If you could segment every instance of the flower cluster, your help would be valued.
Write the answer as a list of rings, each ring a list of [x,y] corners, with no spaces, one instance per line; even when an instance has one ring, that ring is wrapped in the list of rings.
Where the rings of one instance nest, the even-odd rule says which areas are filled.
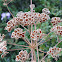
[[[54,58],[59,57],[59,54],[62,50],[62,48],[59,48],[54,46],[53,48],[51,47],[47,53],[48,54],[52,56]]]
[[[18,22],[16,21],[16,17],[7,22],[7,27],[6,25],[5,30],[7,30],[9,33],[17,24],[18,26]]]
[[[0,42],[4,39],[5,35],[3,33],[2,37],[0,33]]]
[[[26,61],[29,57],[29,56],[26,50],[24,51],[20,51],[18,55],[16,57],[16,61]]]
[[[8,42],[4,41],[0,43],[0,54],[2,54],[1,57],[2,59],[8,52],[6,51],[7,49],[6,45],[7,47],[7,43]]]
[[[25,26],[33,24],[35,24],[35,22],[44,22],[49,19],[50,19],[49,15],[48,15],[44,13],[39,14],[41,13],[29,12],[31,11],[27,12],[20,12],[17,14],[17,18],[19,18],[19,22],[23,24]]]
[[[31,35],[31,39],[35,40],[39,41],[38,40],[42,38],[45,34],[42,33],[41,29],[37,29],[36,31],[35,29]]]
[[[49,15],[45,14],[46,13],[41,13],[40,20],[38,21],[42,22],[46,22],[45,21],[50,19]]]
[[[15,32],[12,32],[11,38],[12,38],[18,39],[25,36],[24,34],[26,33],[22,31],[24,30],[20,28],[17,28],[13,31]]]
[[[5,27],[5,31],[6,29],[9,33],[12,29],[14,29],[15,26],[22,25],[26,26],[29,25],[34,24],[40,22],[38,23],[44,22],[45,22],[45,21],[50,19],[49,15],[44,12],[42,13],[30,12],[32,11],[25,12],[19,11],[21,12],[18,12],[16,16],[18,17],[14,17],[14,18],[7,22],[7,26]],[[33,12],[33,8],[36,6],[33,4],[32,4],[32,10]],[[30,7],[31,9],[31,4]],[[47,9],[46,11],[48,12]]]
[[[51,22],[53,25],[53,26],[58,24],[58,23],[62,22],[62,19],[61,21],[60,17],[53,17],[51,21]]]
[[[24,26],[30,25],[35,23],[34,17],[35,17],[35,13],[31,13],[31,12],[21,12],[21,13],[19,12],[17,15],[18,18],[20,18],[19,22],[21,22]],[[19,13],[20,13],[20,14]]]
[[[51,31],[56,33],[57,34],[62,36],[62,26],[54,26],[51,30]]]
[[[45,8],[41,10],[43,11],[42,12],[49,15],[50,13],[49,9]]]

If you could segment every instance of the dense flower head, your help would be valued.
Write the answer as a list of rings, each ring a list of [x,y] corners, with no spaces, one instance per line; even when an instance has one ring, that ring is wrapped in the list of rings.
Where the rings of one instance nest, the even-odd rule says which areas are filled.
[[[35,40],[39,41],[38,40],[42,38],[45,34],[42,33],[41,29],[37,29],[36,31],[35,29],[31,35],[31,39]]]
[[[6,41],[2,41],[1,43],[0,41],[0,48],[4,47],[2,46],[7,46],[7,42]]]
[[[19,13],[17,14],[18,16],[17,17],[19,17],[21,19],[20,21],[21,21],[21,22],[24,26],[31,25],[31,24],[35,24],[35,21],[37,21],[38,20],[38,14],[37,13],[32,13],[29,11],[29,12],[22,12],[20,15]],[[37,19],[37,20],[34,20]],[[19,14],[19,15],[18,14]]]
[[[34,26],[34,24],[40,22],[38,23],[44,22],[45,22],[45,21],[50,19],[49,15],[48,15],[45,13],[36,13],[33,9],[33,12],[30,11],[26,12],[21,12],[23,11],[18,12],[16,16],[18,17],[15,17],[9,21],[7,23],[7,27],[6,25],[5,30],[7,30],[9,33],[13,28],[14,30],[15,26],[22,25],[26,26],[31,25],[33,24]],[[34,7],[36,6],[32,5],[34,9]]]
[[[54,58],[59,57],[59,54],[62,50],[62,48],[59,48],[55,46],[53,48],[51,47],[47,53],[48,54],[52,56]]]
[[[51,31],[56,33],[57,34],[62,36],[62,26],[53,26],[53,29],[52,27]]]
[[[39,14],[41,13],[32,12],[28,11],[30,12],[19,12],[17,15],[18,19],[19,17],[19,22],[23,24],[25,26],[29,25],[34,24],[37,22],[44,22],[49,19],[50,19],[49,15],[48,15],[44,13],[43,13]]]
[[[50,19],[49,15],[45,14],[46,13],[41,13],[40,20],[38,21],[42,22],[46,22],[45,21]]]
[[[53,26],[56,25],[62,21],[60,18],[61,17],[53,17],[51,20],[51,24],[52,22]]]
[[[20,51],[18,55],[16,57],[16,61],[26,61],[26,58],[27,60],[29,56],[26,50],[22,51]]]
[[[6,25],[5,30],[7,30],[9,33],[12,29],[16,28],[14,27],[16,26],[20,23],[19,22],[15,20],[17,19],[15,16],[14,18],[7,22],[7,27]]]
[[[3,34],[2,36],[0,33],[0,42],[4,39],[5,35]]]
[[[41,10],[43,11],[42,12],[49,15],[50,13],[49,9],[45,8]]]
[[[15,32],[12,32],[11,38],[12,38],[18,39],[25,36],[24,34],[26,33],[22,31],[24,30],[20,28],[17,28],[13,31]]]
[[[2,59],[8,52],[6,51],[7,49],[6,45],[7,47],[7,42],[6,41],[2,41],[1,43],[0,41],[0,54],[2,54],[1,57]]]

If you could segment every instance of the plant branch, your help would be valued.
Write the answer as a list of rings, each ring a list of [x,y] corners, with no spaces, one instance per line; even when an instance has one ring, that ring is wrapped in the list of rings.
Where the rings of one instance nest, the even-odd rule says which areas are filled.
[[[39,57],[38,46],[37,41],[36,41],[37,53],[38,58],[38,62],[39,62]]]
[[[32,60],[33,62],[34,58],[34,51],[33,50],[35,49],[31,48]],[[33,25],[31,25],[31,33],[32,35],[32,31]],[[33,42],[31,38],[31,47],[33,44]]]
[[[6,5],[8,10],[14,19],[14,16],[11,12],[8,7],[8,5]]]
[[[38,43],[38,46],[48,41],[54,37],[51,37],[51,38],[44,42],[40,41],[43,43]]]
[[[25,27],[23,27],[25,26],[21,24],[21,26],[25,29],[30,33],[30,31]]]
[[[62,40],[58,42],[55,46],[57,46]]]
[[[41,50],[39,50],[41,52],[46,53],[48,53]]]
[[[40,62],[45,59],[45,57],[49,54],[46,54],[40,61]]]
[[[28,47],[30,46],[20,45],[12,43],[6,43],[9,44],[19,46]]]
[[[48,33],[46,37],[51,33],[52,32]],[[44,36],[43,40],[45,38]],[[42,40],[39,42],[40,43]]]
[[[30,44],[30,41],[25,37],[27,36],[23,37],[26,39],[29,44]]]
[[[8,51],[12,51],[19,50],[30,49],[28,48],[24,48],[20,49],[15,49],[5,50]]]
[[[13,0],[10,0],[10,2],[6,4],[8,5],[11,1]]]
[[[32,45],[30,43],[23,38],[22,38],[28,45]]]

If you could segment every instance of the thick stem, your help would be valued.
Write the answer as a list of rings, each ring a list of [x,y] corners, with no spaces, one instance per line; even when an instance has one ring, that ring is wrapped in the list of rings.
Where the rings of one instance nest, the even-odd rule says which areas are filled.
[[[33,48],[34,55],[34,59],[36,62],[36,58],[35,51]]]
[[[33,56],[34,52],[33,54],[33,48],[31,48],[32,60],[33,62]],[[32,9],[32,0],[30,0],[31,4],[31,12],[33,12]],[[31,35],[32,33],[32,29],[33,25],[31,25]],[[33,44],[33,42],[31,38],[31,47]]]
[[[33,48],[31,48],[32,60],[33,61],[34,60],[33,57]],[[31,25],[31,35],[32,33],[32,29],[33,25]],[[31,38],[31,47],[33,44],[33,42]]]
[[[38,58],[38,62],[39,62],[39,57],[38,46],[37,41],[36,41],[37,53]]]
[[[32,0],[31,1],[31,13],[32,11]]]
[[[34,60],[33,57],[33,49],[31,48],[32,60]]]

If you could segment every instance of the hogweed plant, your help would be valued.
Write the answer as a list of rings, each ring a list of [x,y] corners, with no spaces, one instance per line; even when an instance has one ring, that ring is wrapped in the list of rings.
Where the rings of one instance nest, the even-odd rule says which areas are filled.
[[[0,50],[1,58],[5,58],[3,57],[7,55],[5,54],[10,54],[6,51],[21,50],[18,54],[19,55],[14,56],[17,58],[15,60],[17,61],[24,62],[30,58],[31,56],[31,61],[30,62],[45,62],[45,60],[46,56],[50,55],[54,58],[55,58],[56,61],[58,56],[59,58],[59,54],[62,50],[62,48],[57,47],[57,46],[62,40],[61,41],[58,37],[57,39],[58,43],[54,46],[49,48],[49,51],[45,52],[41,50],[39,50],[38,46],[42,45],[43,44],[52,38],[52,37],[46,41],[42,42],[51,32],[55,32],[53,33],[58,36],[58,35],[62,36],[62,26],[58,25],[58,23],[62,22],[62,18],[61,20],[60,17],[53,17],[51,20],[51,22],[53,26],[53,28],[51,28],[50,33],[47,34],[43,33],[41,29],[40,30],[40,26],[38,30],[37,28],[37,24],[39,24],[40,22],[40,24],[45,22],[50,19],[49,15],[50,13],[49,9],[46,8],[42,9],[42,13],[39,13],[35,12],[34,7],[35,9],[35,5],[33,3],[32,5],[32,0],[30,1],[31,3],[30,7],[30,11],[26,12],[21,11],[17,13],[16,17],[14,17],[12,13],[10,11],[8,7],[8,4],[13,0],[10,0],[10,2],[7,2],[7,0],[3,0],[4,4],[3,2],[3,5],[6,5],[9,11],[13,17],[13,19],[11,19],[11,20],[7,22],[7,27],[6,25],[5,30],[7,30],[9,32],[14,29],[14,32],[12,32],[11,38],[15,38],[17,41],[20,37],[21,38],[29,45],[27,46],[23,45],[19,45],[15,43],[8,43],[5,41],[3,41],[3,40],[5,36],[3,33],[2,37],[0,33]],[[20,49],[17,49],[7,50],[7,44],[9,44],[17,46],[22,46],[27,48]],[[46,54],[40,61],[39,56],[39,52],[47,53]],[[25,32],[26,34],[26,30],[30,35],[30,40],[26,37]],[[31,50],[29,54],[26,50],[23,49],[30,49]],[[24,29],[20,28],[19,27],[20,24]],[[37,51],[37,58],[35,52],[35,51]],[[33,26],[35,28],[33,31]],[[29,28],[26,28],[27,27]],[[38,58],[38,61],[37,60]]]

